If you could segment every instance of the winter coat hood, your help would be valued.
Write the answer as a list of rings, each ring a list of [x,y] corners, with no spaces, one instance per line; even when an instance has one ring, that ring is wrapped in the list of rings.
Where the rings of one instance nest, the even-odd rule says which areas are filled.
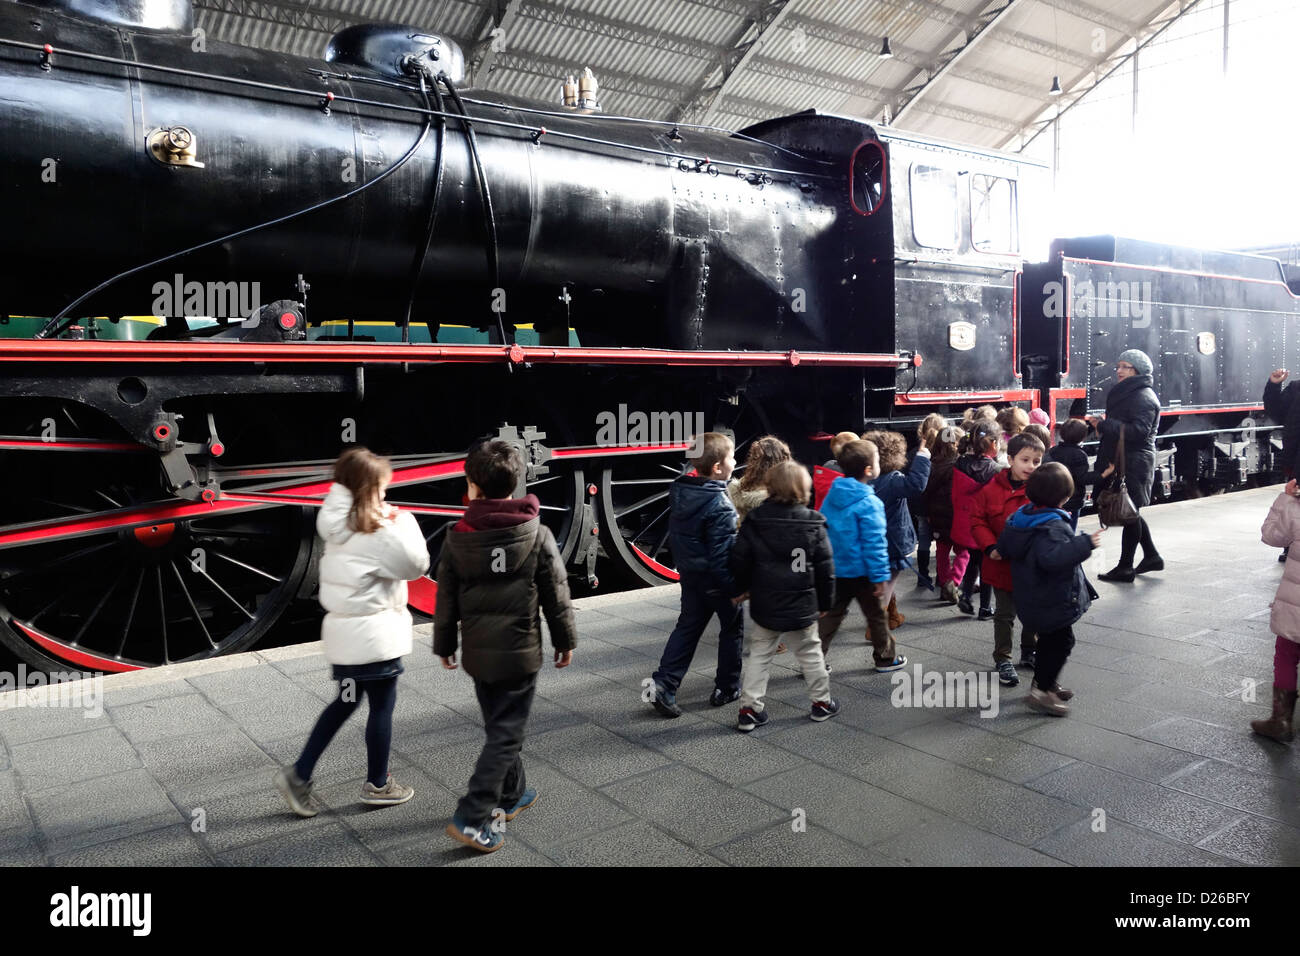
[[[742,489],[739,479],[732,479],[727,486],[728,495],[737,512],[737,526],[739,526],[750,512],[759,506],[766,498],[768,493],[766,489],[761,487]]]

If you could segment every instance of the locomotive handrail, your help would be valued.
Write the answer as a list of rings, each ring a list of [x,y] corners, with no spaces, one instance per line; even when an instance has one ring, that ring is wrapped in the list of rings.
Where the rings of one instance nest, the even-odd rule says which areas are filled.
[[[224,363],[287,363],[318,362],[332,364],[426,364],[451,363],[575,364],[703,366],[720,365],[768,367],[794,366],[845,367],[908,367],[919,364],[920,356],[896,353],[843,353],[835,352],[687,350],[639,348],[593,348],[569,346],[380,344],[339,342],[241,342],[208,340],[181,342],[70,340],[0,340],[0,363],[68,362],[73,363],[118,362],[166,363],[181,361]]]

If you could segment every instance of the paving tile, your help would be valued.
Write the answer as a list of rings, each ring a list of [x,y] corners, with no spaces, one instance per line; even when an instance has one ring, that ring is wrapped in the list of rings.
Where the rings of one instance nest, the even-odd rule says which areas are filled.
[[[1063,862],[1039,852],[955,820],[942,819],[929,821],[873,846],[873,852],[888,861],[888,865],[974,867],[1001,866],[1063,866]]]
[[[282,692],[271,698],[234,701],[221,704],[221,708],[230,720],[255,742],[262,743],[281,739],[296,732],[302,735],[304,740],[324,709],[324,704],[320,699],[291,683],[290,690]]]
[[[14,747],[12,755],[13,768],[22,776],[23,789],[27,792],[44,791],[78,781],[140,767],[141,762],[135,750],[119,730],[112,726],[99,725],[101,729],[62,737],[37,740]]]
[[[189,824],[146,770],[136,769],[30,794],[29,799],[34,820],[45,838],[48,852],[55,856],[87,846],[122,838],[169,824]]]
[[[25,826],[23,828],[7,830],[0,828],[0,867],[24,867],[45,865],[46,859],[38,836],[33,827]]]
[[[195,676],[188,679],[190,684],[211,701],[219,706],[244,701],[277,698],[293,689],[293,680],[275,667],[263,665]]]
[[[106,722],[105,715],[95,715],[95,708],[55,706],[36,707],[23,706],[19,707],[8,707],[0,711],[0,731],[7,746],[11,749],[23,743],[82,733],[94,729]]]
[[[1119,819],[1184,843],[1194,844],[1222,830],[1242,817],[1241,811],[1089,764],[1076,763],[1037,779],[1028,785],[1032,789],[1091,809],[1102,808],[1110,819]]]
[[[1261,775],[1244,768],[1214,760],[1205,760],[1163,782],[1163,786],[1183,791],[1215,802],[1287,823],[1293,826],[1300,826],[1300,782]]]
[[[896,866],[899,862],[820,828],[796,829],[792,820],[746,834],[712,848],[711,853],[732,866],[744,868],[775,867],[835,867]]]
[[[18,828],[29,828],[31,824],[26,805],[22,797],[23,791],[16,773],[12,771],[0,772],[0,832]]]
[[[168,739],[160,739],[139,745],[138,750],[142,763],[167,791],[174,793],[183,792],[203,781],[234,776],[261,767],[268,776],[277,763],[239,730],[224,730],[206,734],[197,734]]]
[[[221,853],[222,862],[231,866],[326,866],[337,867],[376,866],[380,865],[374,854],[336,823],[315,828],[312,832],[282,836]]]
[[[594,834],[635,819],[629,811],[619,806],[599,791],[586,787],[570,779],[540,759],[530,761],[525,767],[527,785],[538,790],[538,800],[514,821],[506,823],[506,836],[520,835],[532,846],[542,848]]]
[[[147,683],[116,685],[113,679],[105,679],[104,690],[104,706],[110,711],[133,704],[162,698],[193,694],[194,690],[193,686],[183,679]]]
[[[237,729],[230,718],[211,704],[200,694],[192,693],[148,700],[115,708],[112,714],[113,722],[132,743],[139,745],[152,741],[194,734],[206,734]],[[257,669],[245,668],[235,673],[250,673]]]
[[[893,735],[892,739],[904,745],[1014,783],[1023,783],[1073,763],[1073,759],[981,728],[954,721],[949,721],[915,728]]]
[[[731,725],[721,725],[703,721],[685,726],[675,726],[659,734],[642,738],[641,744],[657,751],[674,761],[679,762],[731,784],[743,784],[790,768],[803,762],[801,757],[763,742],[761,730],[742,735]]]
[[[595,725],[589,724],[555,730],[532,737],[525,743],[525,754],[531,750],[570,777],[586,785],[596,787],[665,765],[669,760],[658,753],[630,745],[627,739]]]
[[[604,831],[598,836],[579,839],[547,850],[546,855],[561,866],[670,866],[674,867],[721,866],[720,861],[703,853],[645,821],[638,821]]]
[[[89,867],[188,867],[213,865],[213,860],[204,850],[189,821],[173,825],[56,856],[52,861],[55,866]]]
[[[1266,773],[1292,781],[1300,778],[1300,756],[1293,747],[1283,746],[1254,734],[1247,728],[1226,728],[1182,717],[1174,717],[1137,732],[1137,736],[1206,757],[1210,757],[1260,773]]]
[[[1091,817],[1066,826],[1035,843],[1033,849],[1076,866],[1136,867],[1148,871],[1169,867],[1234,866],[1234,861],[1223,856],[1201,850],[1119,821],[1107,820],[1104,831],[1094,831]]]
[[[1133,690],[1117,696],[1121,702],[1128,702],[1170,714],[1182,716],[1228,728],[1249,728],[1250,720],[1269,716],[1269,708],[1263,700],[1267,692],[1265,687],[1257,688],[1257,699],[1254,703],[1243,702],[1240,692],[1233,696],[1215,695],[1198,689],[1181,689],[1169,684],[1147,683]]]
[[[679,766],[668,766],[636,778],[611,784],[602,788],[603,793],[641,818],[651,820],[692,846],[704,848],[733,838],[765,822],[788,820],[789,811],[769,805],[749,794],[717,781],[691,768]]]
[[[258,772],[228,782],[227,788],[215,789],[206,795],[195,794],[193,804],[183,804],[192,816],[195,809],[204,811],[207,830],[205,836],[206,844],[214,852],[222,856],[231,849],[287,835],[308,835],[309,831],[337,822],[337,816],[325,809],[313,818],[299,818],[289,807],[272,782],[271,775]]]
[[[802,810],[808,830],[821,829],[862,846],[869,846],[896,835],[927,820],[938,819],[939,815],[922,805],[861,782],[823,766],[812,764],[805,764],[789,771],[746,785],[745,789],[769,803],[785,809],[783,820],[788,827],[796,810]]]
[[[1229,857],[1240,862],[1250,864],[1294,867],[1300,864],[1300,829],[1272,820],[1252,815],[1248,815],[1235,824],[1217,834],[1202,841],[1199,845],[1203,849]]]
[[[1047,718],[1017,734],[1020,740],[1076,759],[1156,782],[1196,762],[1197,757],[1189,752],[1068,719]]]

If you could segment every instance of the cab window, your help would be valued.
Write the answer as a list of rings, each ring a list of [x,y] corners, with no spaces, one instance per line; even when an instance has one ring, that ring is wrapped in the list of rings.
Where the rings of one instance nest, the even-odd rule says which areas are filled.
[[[1014,181],[1003,177],[984,174],[974,174],[970,178],[972,225],[972,243],[975,249],[989,253],[1018,253],[1018,245],[1016,205],[1016,190]]]
[[[957,196],[957,175],[952,170],[915,163],[911,171],[911,200],[914,237],[918,244],[931,248],[954,249],[958,243]]]

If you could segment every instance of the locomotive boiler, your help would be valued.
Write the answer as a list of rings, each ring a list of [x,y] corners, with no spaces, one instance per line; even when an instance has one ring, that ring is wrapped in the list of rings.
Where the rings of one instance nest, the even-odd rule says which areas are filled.
[[[742,460],[749,440],[771,431],[789,440],[801,461],[819,461],[830,433],[992,402],[1043,406],[1055,417],[1103,408],[1106,383],[1092,367],[1126,343],[1144,345],[1170,377],[1193,367],[1199,383],[1169,409],[1170,450],[1191,451],[1194,477],[1267,471],[1272,439],[1251,430],[1257,368],[1284,365],[1294,299],[1229,255],[1160,288],[1181,307],[1127,332],[1078,290],[1143,262],[1144,276],[1178,276],[1187,254],[1117,242],[1106,248],[1070,239],[1043,265],[1022,261],[1017,210],[1032,162],[810,110],[730,131],[601,113],[589,87],[568,107],[464,88],[464,55],[434,24],[353,26],[338,33],[318,60],[207,42],[195,35],[189,0],[6,0],[0,4],[0,173],[10,223],[0,243],[0,513],[0,641],[35,666],[120,671],[238,651],[255,644],[314,583],[314,518],[340,447],[358,441],[394,458],[393,500],[417,515],[434,556],[462,508],[464,448],[487,433],[517,444],[529,466],[523,490],[537,494],[575,581],[653,584],[676,579],[667,530],[667,490],[698,427],[734,433]],[[1188,319],[1192,305],[1212,328],[1217,359],[1178,358],[1207,339]],[[691,422],[648,439],[611,422]],[[416,610],[431,611],[437,590],[429,579],[410,588]],[[1217,295],[1251,313],[1239,321],[1216,317]]]

